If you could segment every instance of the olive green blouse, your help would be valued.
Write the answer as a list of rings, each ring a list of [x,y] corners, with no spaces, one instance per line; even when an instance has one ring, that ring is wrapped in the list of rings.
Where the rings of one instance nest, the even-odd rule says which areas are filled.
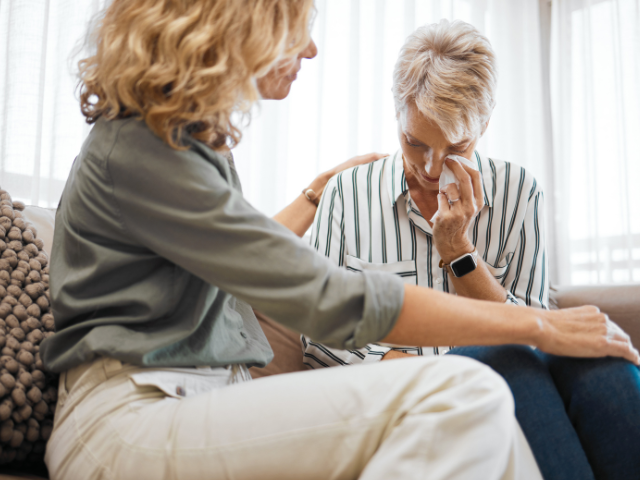
[[[71,170],[57,213],[50,276],[52,307],[58,333],[43,342],[40,352],[46,367],[58,373],[102,355],[137,365],[162,367],[219,366],[236,363],[265,366],[274,355],[252,311],[253,307],[288,327],[333,347],[351,349],[382,339],[392,328],[403,303],[403,283],[397,276],[375,272],[353,273],[334,265],[281,225],[259,212],[244,199],[233,163],[187,134],[183,140],[189,150],[173,150],[138,119],[109,120],[99,119],[85,142]]]

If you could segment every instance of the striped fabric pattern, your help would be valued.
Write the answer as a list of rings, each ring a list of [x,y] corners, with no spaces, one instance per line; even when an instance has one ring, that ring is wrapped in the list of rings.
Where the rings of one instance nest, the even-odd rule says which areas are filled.
[[[433,242],[432,229],[412,201],[404,173],[402,152],[398,151],[395,155],[361,166],[346,170],[330,180],[323,195],[312,227],[311,244],[338,265],[353,271],[372,270],[384,271],[398,275],[408,284],[419,285],[450,293],[455,290],[446,270],[439,268],[440,257]],[[484,205],[469,229],[469,236],[489,270],[508,292],[507,302],[547,309],[549,291],[544,233],[544,195],[534,177],[524,169],[514,164],[485,157],[474,152],[482,176]],[[301,339],[305,365],[314,368],[377,361],[391,348],[373,344],[359,350],[349,351],[328,348],[303,335]],[[418,355],[437,355],[446,353],[451,346],[396,348],[401,351]]]

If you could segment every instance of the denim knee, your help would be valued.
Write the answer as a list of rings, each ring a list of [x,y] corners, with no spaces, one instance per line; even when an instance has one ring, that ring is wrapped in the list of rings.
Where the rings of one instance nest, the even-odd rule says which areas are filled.
[[[499,371],[505,368],[521,368],[525,367],[543,370],[546,369],[534,350],[528,346],[518,345],[502,345],[498,346],[474,346],[456,347],[446,354],[466,356],[477,360]]]
[[[568,358],[540,353],[539,356],[548,368],[564,396],[587,395],[593,403],[601,396],[605,402],[611,403],[613,392],[622,390],[624,396],[633,396],[637,399],[640,398],[640,372],[637,367],[624,359],[611,357],[592,359]]]

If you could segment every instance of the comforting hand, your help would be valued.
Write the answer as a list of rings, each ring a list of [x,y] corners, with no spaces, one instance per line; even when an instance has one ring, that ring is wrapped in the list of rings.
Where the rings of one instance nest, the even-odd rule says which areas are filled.
[[[479,172],[456,161],[447,159],[447,165],[457,177],[460,184],[460,189],[454,184],[450,184],[443,187],[438,195],[438,209],[433,226],[434,244],[444,262],[448,264],[453,260],[467,253],[471,253],[475,249],[467,234],[469,227],[483,204],[481,176]]]
[[[477,345],[497,345],[501,343],[521,343],[530,344],[547,353],[562,356],[588,358],[594,358],[610,356],[623,358],[637,365],[640,365],[640,355],[631,342],[630,337],[595,306],[584,306],[575,308],[556,310],[524,309],[528,312],[535,312],[538,322],[536,333],[525,342],[518,338],[512,338],[503,342],[495,343],[479,337]],[[383,356],[382,360],[416,357],[399,351],[390,350]],[[462,345],[471,345],[475,343],[466,338],[462,341]]]
[[[277,221],[300,237],[305,235],[312,223],[316,212],[316,202],[311,202],[301,193],[293,202],[273,217]],[[319,201],[330,178],[348,168],[368,163],[388,156],[387,154],[372,153],[354,157],[342,163],[330,170],[318,176],[307,188],[314,191]]]
[[[388,156],[388,154],[372,153],[367,154],[354,157],[319,175],[309,186],[318,196],[320,198],[330,178],[343,171],[349,168],[369,163]]]
[[[362,155],[354,157],[340,164],[328,171],[323,174],[326,178],[326,182],[332,177],[337,174],[349,168],[369,163],[386,157],[390,154],[370,153],[368,154]]]
[[[539,336],[536,345],[540,350],[552,354],[575,357],[603,357],[607,356],[622,357],[636,364],[640,364],[640,358],[637,350],[633,347],[629,336],[596,307],[592,306],[584,306],[582,307],[558,310],[541,310]]]

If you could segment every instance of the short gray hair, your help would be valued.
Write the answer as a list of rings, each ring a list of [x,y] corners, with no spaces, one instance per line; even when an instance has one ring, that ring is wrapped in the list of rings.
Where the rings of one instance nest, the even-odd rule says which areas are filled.
[[[443,18],[439,23],[422,26],[409,36],[402,48],[394,70],[392,89],[397,113],[401,112],[409,101],[413,101],[421,113],[437,125],[450,142],[457,143],[466,137],[474,139],[481,136],[494,108],[497,79],[497,71],[495,55],[488,39],[470,24],[459,20],[451,22]]]

